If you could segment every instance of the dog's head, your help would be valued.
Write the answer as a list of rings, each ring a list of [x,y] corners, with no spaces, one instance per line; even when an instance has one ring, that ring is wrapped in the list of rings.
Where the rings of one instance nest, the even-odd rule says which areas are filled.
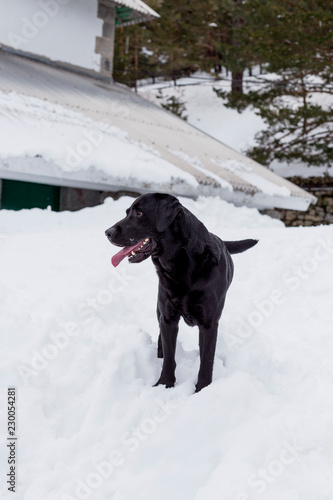
[[[139,263],[151,256],[159,254],[160,248],[161,235],[168,229],[181,209],[182,205],[174,196],[166,194],[155,193],[143,195],[136,199],[129,209],[126,210],[126,217],[105,231],[106,236],[112,244],[123,247],[122,250],[112,257],[112,264],[116,267],[124,258],[128,256],[131,263]]]

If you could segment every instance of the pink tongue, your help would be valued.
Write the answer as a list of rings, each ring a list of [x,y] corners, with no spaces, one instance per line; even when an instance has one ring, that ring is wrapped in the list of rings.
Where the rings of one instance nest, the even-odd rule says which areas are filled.
[[[137,244],[132,246],[122,248],[119,252],[112,257],[111,261],[113,266],[116,267],[117,267],[122,260],[127,256],[131,254],[131,252],[136,250],[137,249],[142,245],[143,241],[142,241]]]

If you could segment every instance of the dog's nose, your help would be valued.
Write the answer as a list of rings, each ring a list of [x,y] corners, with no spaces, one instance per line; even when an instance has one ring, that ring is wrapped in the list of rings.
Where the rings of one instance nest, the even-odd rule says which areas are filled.
[[[110,228],[109,228],[105,231],[105,235],[106,235],[108,239],[112,239],[112,238],[115,234],[117,230],[115,229],[117,228],[112,227]]]

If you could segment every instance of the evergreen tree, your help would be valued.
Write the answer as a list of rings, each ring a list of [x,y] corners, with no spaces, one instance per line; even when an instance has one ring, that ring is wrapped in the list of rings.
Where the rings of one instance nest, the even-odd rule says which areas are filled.
[[[175,79],[190,74],[198,69],[219,73],[222,66],[232,73],[232,83],[230,92],[215,91],[225,100],[226,104],[240,110],[251,104],[267,125],[267,129],[257,135],[257,146],[247,153],[267,166],[274,159],[291,161],[298,160],[314,165],[329,165],[332,161],[332,103],[333,84],[332,53],[333,15],[331,2],[327,0],[210,0],[204,2],[198,0],[148,0],[149,5],[160,13],[161,18],[144,24],[117,29],[114,76],[116,80],[132,85],[139,79],[158,76]],[[243,94],[243,72],[256,65],[261,65],[266,73],[274,74],[274,78],[264,74],[245,82],[245,90]]]
[[[244,27],[248,25],[251,9],[249,9],[249,3],[242,0],[213,0],[216,28],[214,41],[216,49],[220,51],[220,58],[223,66],[226,70],[231,72],[232,79],[230,100],[232,100],[234,94],[243,94],[243,74],[245,70],[258,62],[256,54],[247,42]]]
[[[248,14],[247,9],[247,3],[240,0],[208,0],[204,2],[200,0],[164,0],[158,4],[156,0],[146,2],[160,14],[160,18],[143,24],[121,28],[116,31],[114,75],[116,80],[133,85],[137,79],[147,77],[162,76],[176,80],[183,75],[189,76],[198,69],[219,74],[223,66],[231,72],[233,81],[232,88],[234,92],[242,92],[242,77],[244,69],[250,66],[254,62],[253,54],[242,42],[242,27]]]
[[[219,93],[229,105],[236,108],[240,111],[248,105],[252,105],[267,124],[267,129],[257,135],[257,146],[248,151],[249,155],[264,164],[270,164],[273,159],[292,161],[298,160],[310,165],[330,165],[333,159],[333,128],[332,124],[333,112],[332,102],[333,86],[332,50],[333,16],[331,3],[327,0],[274,0],[263,2],[256,0],[248,0],[247,4],[251,12],[244,27],[242,40],[256,52],[258,59],[266,62],[266,72],[275,74],[275,78],[269,78],[262,75],[257,78],[256,87],[242,95]]]
[[[187,121],[188,116],[184,114],[186,110],[185,102],[181,101],[181,96],[177,97],[175,96],[171,96],[164,99],[163,93],[162,93],[161,89],[160,89],[156,97],[162,100],[161,105],[164,109],[166,109],[186,121]]]
[[[127,82],[131,74],[134,81],[136,77],[161,76],[175,80],[184,75],[188,76],[199,69],[210,72],[212,68],[218,73],[221,69],[222,56],[221,49],[221,32],[216,23],[216,8],[217,0],[208,0],[204,3],[200,0],[163,0],[160,4],[156,4],[156,0],[147,2],[160,14],[160,18],[140,25],[121,28],[116,31],[115,52],[115,69],[114,76],[117,81]]]
[[[153,1],[148,2],[160,15],[160,18],[138,25],[121,28],[116,32],[115,49],[115,69],[114,76],[117,81],[129,82],[151,76],[166,76],[175,79],[185,74],[190,74],[198,68],[196,61],[196,39],[194,33],[203,20],[198,15],[198,0],[192,0],[180,3],[175,0],[164,0],[160,5]]]
[[[158,11],[161,17],[154,22],[147,25],[147,32],[149,36],[147,47],[153,54],[150,60],[155,63],[160,74],[167,76],[175,80],[181,76],[186,75],[190,75],[201,67],[200,61],[204,61],[210,50],[215,48],[206,41],[209,28],[209,24],[212,17],[212,6],[210,0],[203,4],[202,0],[164,0],[161,5]]]

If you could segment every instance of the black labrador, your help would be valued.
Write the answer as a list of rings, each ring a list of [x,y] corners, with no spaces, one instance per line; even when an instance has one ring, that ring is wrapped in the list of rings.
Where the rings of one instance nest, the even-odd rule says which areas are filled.
[[[162,384],[168,387],[173,387],[175,382],[175,354],[178,325],[181,315],[189,326],[199,326],[200,367],[196,389],[196,393],[211,383],[219,320],[224,306],[227,291],[233,278],[233,263],[230,254],[240,253],[256,245],[258,240],[224,241],[208,231],[202,223],[172,195],[155,193],[143,195],[136,199],[130,208],[126,210],[126,217],[107,230],[106,235],[112,244],[123,247],[112,259],[112,265],[117,266],[127,255],[131,263],[139,263],[151,256],[159,278],[157,313],[160,329],[158,344],[158,357],[164,358],[161,375],[156,385]]]

